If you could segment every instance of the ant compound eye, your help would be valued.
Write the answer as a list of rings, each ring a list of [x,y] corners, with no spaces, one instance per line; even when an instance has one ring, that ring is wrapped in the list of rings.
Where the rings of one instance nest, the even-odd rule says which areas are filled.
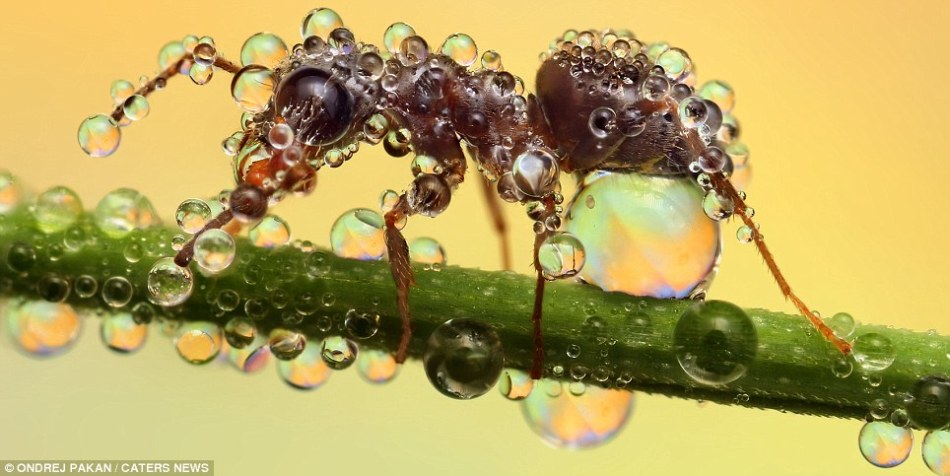
[[[278,112],[295,131],[298,140],[310,146],[330,144],[343,137],[349,129],[353,117],[354,101],[351,95],[340,81],[333,78],[329,72],[319,68],[304,67],[296,70],[281,80],[277,91],[275,103]]]
[[[254,221],[263,218],[267,211],[268,204],[266,196],[262,190],[256,187],[245,184],[239,186],[231,193],[229,201],[231,210],[235,218],[246,223]]]

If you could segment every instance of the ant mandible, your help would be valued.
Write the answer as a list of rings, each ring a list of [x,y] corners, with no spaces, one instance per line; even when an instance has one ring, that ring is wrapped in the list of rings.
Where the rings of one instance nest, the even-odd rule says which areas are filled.
[[[722,111],[731,108],[731,90],[722,82],[711,82],[710,90],[694,93],[691,60],[685,51],[660,43],[645,46],[626,31],[568,31],[552,43],[537,73],[537,95],[523,96],[523,81],[502,69],[499,54],[490,50],[481,55],[481,69],[473,66],[479,57],[473,40],[465,34],[451,35],[437,52],[406,23],[392,24],[384,35],[385,51],[356,40],[333,9],[319,8],[306,15],[301,31],[304,41],[290,49],[276,36],[263,32],[251,37],[241,49],[242,67],[219,55],[212,39],[191,37],[166,45],[160,54],[161,72],[134,90],[128,82],[112,87],[117,106],[111,114],[91,116],[79,127],[80,146],[91,156],[107,156],[118,147],[121,127],[138,118],[144,99],[176,74],[188,74],[196,84],[205,84],[218,69],[232,74],[231,95],[246,112],[243,131],[224,144],[235,154],[236,188],[230,193],[229,207],[212,219],[178,252],[174,262],[185,267],[193,259],[195,240],[204,231],[223,227],[233,220],[248,224],[263,218],[268,208],[289,194],[308,195],[316,186],[316,173],[322,166],[339,167],[358,149],[358,143],[383,144],[390,155],[425,157],[408,188],[385,213],[385,241],[403,327],[395,360],[404,362],[411,336],[409,293],[415,282],[402,229],[411,215],[437,216],[449,206],[453,191],[463,182],[467,166],[463,144],[480,170],[497,232],[501,235],[503,263],[511,266],[498,199],[524,204],[535,230],[533,265],[537,277],[533,312],[534,356],[531,377],[540,378],[543,370],[542,311],[545,282],[576,275],[607,290],[659,297],[681,298],[702,295],[717,266],[720,248],[718,221],[737,214],[743,222],[744,240],[753,242],[786,298],[841,352],[850,353],[850,344],[835,335],[791,290],[752,219],[753,212],[729,178],[740,165],[725,151],[738,132],[737,124]],[[562,173],[573,173],[581,185],[564,221],[560,181]],[[651,262],[654,268],[632,268]],[[585,258],[591,265],[581,273]],[[594,208],[600,216],[588,218]]]

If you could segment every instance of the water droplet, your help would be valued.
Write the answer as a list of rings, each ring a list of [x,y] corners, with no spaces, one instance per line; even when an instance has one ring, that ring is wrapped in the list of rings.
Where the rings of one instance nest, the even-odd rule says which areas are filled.
[[[229,347],[227,354],[229,362],[238,370],[244,373],[255,373],[265,368],[270,359],[271,351],[262,338],[256,338],[252,343],[247,345],[242,348]]]
[[[55,274],[47,274],[40,278],[36,284],[36,289],[39,296],[43,299],[50,302],[64,302],[69,295],[71,289],[69,281]]]
[[[121,353],[131,353],[141,348],[146,339],[148,331],[148,325],[136,321],[132,314],[124,312],[113,313],[108,314],[102,318],[100,330],[100,335],[103,343],[111,350]]]
[[[699,127],[705,123],[707,116],[707,110],[706,103],[700,98],[696,96],[691,96],[682,101],[679,105],[679,111],[680,119],[683,125],[688,128],[695,129]],[[722,161],[724,164],[724,156]],[[719,168],[721,169],[721,164]]]
[[[478,57],[477,47],[474,41],[469,35],[462,33],[456,33],[447,38],[441,47],[442,54],[450,57],[457,63],[462,66],[468,67],[475,63]]]
[[[143,95],[135,94],[125,100],[122,107],[125,118],[132,121],[137,121],[145,118],[150,111],[150,106],[148,101]]]
[[[395,56],[399,51],[401,45],[404,40],[416,34],[415,30],[410,25],[400,22],[398,22],[388,26],[384,33],[383,42],[386,49],[390,54]]]
[[[110,87],[110,95],[116,105],[123,103],[126,99],[135,93],[135,88],[133,84],[126,80],[114,80]]]
[[[705,83],[699,88],[698,93],[703,99],[710,100],[717,104],[723,113],[728,113],[733,109],[735,98],[734,92],[728,84],[719,80],[713,80]]]
[[[534,381],[528,373],[515,369],[505,369],[502,374],[498,384],[499,391],[506,399],[514,401],[522,400],[528,397],[532,392],[534,385]]]
[[[234,77],[231,84],[231,95],[241,108],[248,112],[257,113],[265,111],[269,106],[270,101],[277,84],[276,77],[272,71],[263,66],[255,65],[249,65],[241,69]]]
[[[357,363],[357,370],[360,376],[369,383],[380,384],[386,383],[392,380],[397,374],[401,366],[396,363],[395,359],[389,352],[375,349],[370,349],[362,351]]]
[[[581,346],[574,344],[570,344],[567,349],[566,354],[570,358],[575,359],[579,357],[581,353]]]
[[[540,197],[554,190],[558,183],[559,170],[555,156],[545,148],[530,149],[519,155],[512,166],[512,172],[515,185],[524,194],[533,197]]]
[[[565,232],[555,232],[548,236],[541,244],[538,253],[538,257],[544,277],[549,280],[560,279],[575,276],[580,272],[584,265],[586,257],[585,248],[579,239],[571,233]]]
[[[832,372],[836,377],[841,378],[846,378],[851,375],[853,370],[853,366],[852,362],[849,358],[843,357],[838,357],[832,365]]]
[[[292,387],[302,390],[312,390],[324,384],[331,375],[331,369],[327,365],[322,357],[322,350],[316,346],[311,345],[306,347],[301,354],[291,361],[277,361],[278,373],[283,380]]]
[[[439,242],[432,238],[424,237],[420,237],[409,243],[410,260],[414,262],[421,263],[443,265],[446,263],[446,254],[444,249]]]
[[[289,225],[280,217],[272,215],[267,215],[249,231],[248,236],[255,246],[266,248],[274,248],[283,246],[290,242],[291,236]]]
[[[347,211],[338,218],[331,228],[331,248],[337,256],[367,261],[380,260],[386,252],[385,237],[383,228],[384,224],[382,217],[377,213],[368,209],[358,208]]]
[[[481,61],[482,68],[492,71],[501,71],[503,68],[501,54],[494,50],[487,50],[482,54]]]
[[[594,447],[604,444],[618,434],[628,420],[633,408],[633,393],[622,390],[610,390],[597,387],[587,387],[582,395],[575,395],[569,392],[559,392],[553,396],[546,392],[532,392],[521,404],[522,412],[530,428],[552,446],[560,448],[577,449]],[[543,386],[547,380],[542,380]]]
[[[323,39],[328,39],[331,32],[336,29],[343,27],[343,22],[340,16],[334,10],[327,8],[317,8],[308,13],[304,19],[301,29],[302,38],[306,39],[312,36],[317,36]]]
[[[728,384],[742,377],[754,360],[758,343],[756,330],[750,318],[741,308],[723,301],[706,301],[696,303],[686,310],[678,320],[674,333],[674,344],[677,360],[685,372],[697,382],[711,386]]]
[[[306,339],[304,335],[298,332],[279,328],[273,330],[270,334],[268,342],[271,352],[275,357],[281,360],[292,360],[301,354],[306,346]]]
[[[80,146],[85,153],[92,157],[105,157],[111,155],[119,146],[121,139],[121,132],[118,125],[115,120],[106,115],[98,114],[86,118],[80,125],[78,131],[78,141]]]
[[[6,317],[8,329],[16,344],[23,350],[35,356],[50,356],[62,353],[76,340],[81,329],[81,319],[70,305],[63,303],[55,303],[43,301],[20,301],[14,300],[8,302],[0,312]]]
[[[720,221],[730,217],[734,211],[734,203],[730,198],[720,194],[714,190],[710,190],[706,192],[703,201],[703,209],[706,215],[713,220]]]
[[[0,215],[8,213],[16,207],[20,201],[22,193],[18,180],[13,175],[6,171],[0,169]]]
[[[272,33],[262,32],[251,36],[246,40],[241,49],[240,56],[243,65],[248,66],[253,64],[263,66],[269,68],[273,68],[289,55],[287,46],[282,39]]]
[[[89,275],[80,275],[75,279],[73,287],[76,295],[80,298],[88,298],[94,296],[98,289],[98,283],[95,278]]]
[[[197,199],[187,199],[180,204],[176,211],[176,221],[180,229],[184,232],[190,234],[194,234],[200,231],[212,217],[212,211],[208,203],[203,200]]]
[[[257,336],[257,330],[253,322],[248,317],[240,316],[236,316],[229,320],[225,326],[225,337],[229,345],[235,349],[242,349],[254,342]]]
[[[855,329],[855,320],[849,313],[840,312],[835,314],[826,320],[826,324],[833,329],[836,335],[840,338],[847,338],[851,336]]]
[[[37,227],[45,233],[53,233],[65,230],[71,225],[76,222],[83,212],[83,206],[77,194],[69,188],[58,186],[49,189],[37,197],[33,213],[36,219]]]
[[[427,60],[429,53],[429,48],[425,39],[417,35],[413,35],[402,40],[399,48],[400,56],[404,61],[405,64],[414,66],[419,65]]]
[[[925,435],[922,445],[922,453],[923,459],[928,468],[934,473],[939,476],[950,476],[950,431],[931,431]]]
[[[357,339],[367,339],[374,336],[377,332],[379,328],[379,315],[374,313],[362,313],[351,308],[347,313],[344,320],[344,325],[350,335]]]
[[[950,423],[950,380],[942,376],[933,375],[920,378],[909,391],[910,401],[905,405],[908,415],[915,426],[928,430],[936,430],[944,428]]]
[[[913,445],[913,435],[910,429],[899,427],[883,421],[873,421],[865,424],[860,431],[858,442],[863,457],[874,466],[885,468],[894,467],[904,462],[909,455]]]
[[[692,66],[691,60],[688,55],[684,50],[677,48],[670,48],[660,53],[656,60],[656,64],[662,67],[669,79],[674,80],[679,80],[685,77],[690,73]]]
[[[159,225],[161,221],[153,206],[147,197],[132,189],[122,188],[109,193],[101,199],[96,208],[94,217],[96,224],[103,233],[112,238],[123,238],[133,230],[146,228]]]
[[[449,320],[438,327],[428,339],[424,359],[425,370],[428,378],[435,388],[445,395],[458,399],[470,399],[483,395],[493,387],[500,376],[504,360],[504,353],[499,336],[492,328],[476,320],[463,318]]]
[[[323,360],[331,369],[338,370],[342,370],[348,368],[356,359],[359,351],[356,343],[349,339],[339,336],[329,336],[324,339],[322,343],[321,355]]]
[[[869,410],[871,417],[878,420],[884,419],[888,415],[889,411],[889,407],[886,401],[882,399],[876,399],[871,402]]]
[[[867,333],[857,337],[853,344],[853,355],[855,360],[865,372],[878,372],[887,369],[894,361],[896,356],[894,347],[890,340],[886,336],[876,333]]]
[[[652,74],[645,79],[641,86],[641,95],[646,99],[650,101],[661,101],[666,97],[670,89],[670,84],[666,77],[659,75]]]
[[[173,258],[167,257],[158,260],[149,271],[147,282],[148,296],[150,301],[161,306],[174,306],[184,303],[191,295],[194,283],[194,279],[190,270],[176,265]]]
[[[118,308],[125,306],[130,302],[133,295],[133,287],[129,280],[121,276],[114,276],[105,280],[102,285],[101,295],[104,302],[111,307]]]
[[[179,355],[187,362],[198,365],[207,363],[213,360],[220,352],[222,339],[221,330],[217,325],[211,322],[195,321],[182,324],[178,330],[175,345]]]
[[[172,41],[165,44],[161,49],[159,53],[159,65],[162,70],[166,70],[177,62],[184,58],[187,54],[187,50],[181,41]]]
[[[235,243],[233,237],[226,231],[219,229],[210,229],[201,233],[195,241],[194,248],[194,260],[198,266],[211,273],[218,273],[229,267],[235,256]]]

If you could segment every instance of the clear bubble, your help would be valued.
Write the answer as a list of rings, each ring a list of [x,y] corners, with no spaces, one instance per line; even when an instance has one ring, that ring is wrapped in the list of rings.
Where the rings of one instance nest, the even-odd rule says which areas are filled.
[[[478,52],[477,47],[474,41],[469,35],[462,33],[456,33],[447,38],[441,47],[441,53],[451,58],[457,63],[462,66],[468,67],[475,63],[478,58]]]
[[[357,370],[359,374],[365,381],[375,384],[381,384],[390,382],[398,373],[401,366],[397,364],[393,355],[386,351],[375,349],[368,349],[363,350],[357,362]]]
[[[414,35],[404,39],[400,45],[400,54],[406,64],[411,65],[419,65],[427,60],[429,53],[429,48],[427,43],[422,37]]]
[[[482,55],[481,60],[481,64],[484,69],[492,71],[501,71],[503,68],[502,59],[500,53],[494,50],[486,50]]]
[[[633,393],[622,390],[611,390],[590,386],[580,395],[559,391],[552,396],[549,392],[532,392],[521,404],[522,413],[530,428],[546,442],[554,447],[574,450],[599,446],[611,440],[626,425],[633,408]],[[547,380],[542,380],[540,385],[546,385]]]
[[[240,54],[241,61],[244,66],[255,65],[259,65],[268,68],[273,68],[289,55],[288,47],[281,38],[271,33],[264,32],[260,32],[249,37],[242,46]]]
[[[198,365],[210,362],[219,354],[222,346],[222,335],[221,330],[215,323],[202,321],[186,322],[179,327],[175,340],[176,351],[187,362]]]
[[[894,362],[896,355],[895,349],[889,338],[881,334],[875,333],[867,333],[859,336],[855,339],[852,348],[854,359],[865,372],[879,372],[885,370]]]
[[[121,353],[129,353],[134,352],[142,347],[146,339],[149,327],[145,324],[137,322],[131,313],[122,312],[106,314],[101,320],[100,335],[102,341],[109,349]]]
[[[40,194],[36,199],[33,212],[38,229],[46,233],[52,233],[65,230],[79,219],[83,212],[83,206],[77,194],[68,187],[56,186]]]
[[[928,468],[935,474],[939,476],[950,476],[950,431],[931,431],[925,435],[922,445],[922,453],[923,459]]]
[[[338,256],[346,258],[368,261],[380,260],[386,253],[384,226],[383,218],[377,213],[369,209],[357,208],[348,211],[341,215],[332,226],[330,239],[333,252]]]
[[[833,329],[836,335],[841,338],[847,338],[851,336],[855,329],[855,320],[850,314],[843,312],[839,312],[830,317],[826,320],[826,324]]]
[[[0,308],[0,312],[6,318],[8,330],[15,343],[23,350],[35,356],[50,356],[59,354],[68,349],[77,338],[81,329],[81,319],[70,305],[63,303],[56,303],[38,300],[23,301],[17,300],[6,301],[4,308]]]
[[[701,190],[688,180],[602,171],[588,175],[579,188],[566,215],[564,230],[570,232],[584,244],[585,264],[580,274],[581,278],[608,291],[619,291],[634,295],[664,298],[686,298],[710,276],[718,261],[720,249],[720,230],[716,223],[709,220],[696,204],[702,199]]]
[[[528,150],[517,157],[512,167],[512,171],[514,182],[518,189],[527,196],[540,197],[554,190],[558,183],[559,169],[555,156],[545,148],[537,148]]]
[[[708,217],[715,221],[721,221],[730,217],[734,212],[734,203],[731,198],[720,194],[715,190],[709,190],[705,195],[703,199],[703,210]]]
[[[432,238],[426,237],[422,237],[412,240],[409,244],[409,252],[411,261],[419,263],[443,265],[446,263],[446,254],[444,248],[439,242]]]
[[[175,217],[179,228],[184,232],[190,234],[194,234],[200,231],[212,218],[212,211],[210,206],[204,200],[196,199],[187,199],[178,206]]]
[[[279,360],[292,360],[301,354],[306,346],[306,337],[301,333],[286,329],[282,329],[278,328],[271,331],[268,341],[271,353]]]
[[[906,405],[906,409],[911,422],[919,428],[927,430],[935,430],[942,429],[950,423],[950,381],[945,377],[937,375],[931,375],[920,378],[909,391],[910,400]]]
[[[194,284],[194,279],[190,269],[176,265],[173,258],[167,257],[159,259],[152,267],[147,278],[148,299],[155,304],[162,306],[175,306],[183,303],[191,296]]]
[[[8,213],[12,210],[19,204],[22,194],[18,179],[8,172],[4,170],[0,170],[0,215]]]
[[[548,236],[541,244],[538,253],[538,259],[542,269],[543,276],[549,280],[560,279],[575,276],[581,271],[585,262],[585,250],[583,245],[577,237],[567,232],[556,232]]]
[[[873,421],[865,424],[860,431],[858,441],[862,456],[869,462],[875,466],[883,468],[889,468],[894,467],[904,462],[910,454],[913,444],[913,435],[910,429],[896,426],[884,421]]]
[[[343,370],[350,366],[356,361],[359,350],[357,344],[352,340],[339,336],[328,336],[323,340],[321,348],[321,355],[324,362],[333,370]]]
[[[383,39],[384,46],[389,53],[394,56],[399,52],[401,44],[405,39],[415,35],[416,33],[414,29],[409,25],[401,22],[391,24],[385,31]]]
[[[101,294],[103,301],[112,308],[119,308],[125,306],[130,302],[133,295],[133,287],[130,281],[124,277],[120,276],[114,276],[105,280],[102,285]]]
[[[302,38],[306,39],[312,36],[316,36],[324,39],[328,39],[331,32],[336,29],[343,27],[343,22],[340,16],[334,10],[327,8],[318,8],[309,12],[304,19],[301,29]]]
[[[144,229],[161,224],[161,220],[148,198],[133,189],[123,188],[109,193],[101,199],[96,208],[94,215],[95,223],[102,232],[112,238],[122,238],[129,234],[134,229]]]
[[[226,340],[232,349],[242,349],[254,342],[257,337],[257,330],[250,318],[242,316],[237,316],[232,318],[226,323],[224,331]]]
[[[374,336],[378,332],[379,326],[379,315],[371,312],[367,313],[359,312],[354,309],[350,309],[347,313],[344,319],[344,326],[350,335],[357,339],[367,339]]]
[[[93,297],[98,290],[98,283],[95,278],[89,275],[79,275],[74,281],[73,289],[78,297],[83,299]]]
[[[36,263],[36,250],[28,244],[20,242],[15,242],[10,248],[7,254],[7,266],[12,270],[19,273],[25,273],[31,269]]]
[[[659,75],[652,74],[645,78],[641,86],[641,93],[642,97],[650,101],[661,101],[667,96],[670,90],[670,84],[666,77]]]
[[[287,361],[282,360],[277,362],[278,373],[283,380],[292,387],[303,390],[311,390],[319,387],[325,383],[331,374],[331,370],[323,360],[321,347],[312,345],[304,348],[303,352],[294,359]]]
[[[244,373],[255,373],[265,368],[270,359],[271,352],[262,338],[257,338],[251,343],[239,349],[229,345],[227,353],[229,362],[237,369]]]
[[[502,396],[509,400],[516,401],[525,399],[531,394],[534,386],[534,381],[529,374],[523,371],[515,369],[505,369],[502,374],[497,385]]]
[[[101,114],[86,117],[80,125],[78,131],[78,141],[80,146],[85,153],[92,157],[105,157],[111,155],[119,146],[121,139],[121,132],[117,123],[111,117]]]
[[[683,100],[679,105],[679,113],[681,122],[685,127],[693,129],[697,128],[705,123],[707,117],[708,111],[706,104],[702,99],[696,96],[692,96]]]
[[[852,374],[853,370],[853,366],[852,362],[849,358],[843,357],[838,357],[832,365],[832,372],[836,377],[841,378],[847,378]]]
[[[684,50],[677,48],[670,48],[660,53],[656,60],[656,64],[662,67],[668,78],[675,81],[686,77],[691,72],[692,64],[688,55]]]
[[[504,364],[504,353],[499,336],[491,327],[472,319],[461,318],[447,321],[438,327],[428,339],[424,356],[424,365],[427,376],[435,388],[443,394],[456,399],[470,399],[478,397],[489,391],[497,382]]]
[[[151,109],[148,101],[143,95],[135,94],[126,99],[123,104],[123,113],[126,118],[132,121],[136,121],[146,118]]]
[[[160,50],[158,59],[160,68],[165,70],[184,58],[187,54],[187,50],[181,41],[172,41],[165,44]]]
[[[226,231],[219,229],[209,229],[201,233],[195,241],[194,248],[194,260],[199,267],[211,273],[217,273],[222,271],[230,266],[234,259],[236,246],[233,237]]]
[[[110,87],[110,95],[116,105],[123,103],[126,99],[135,94],[135,88],[133,84],[126,80],[114,80]]]
[[[747,244],[752,242],[755,238],[757,231],[753,230],[752,228],[745,225],[743,225],[738,228],[736,233],[737,239],[740,243]]]
[[[272,215],[267,215],[257,223],[254,227],[249,230],[248,237],[255,246],[266,248],[274,248],[283,246],[290,242],[291,236],[289,225],[282,218]]]
[[[742,377],[755,360],[758,342],[755,327],[746,313],[739,307],[725,301],[706,301],[696,303],[689,307],[678,320],[673,337],[677,360],[683,370],[694,380],[705,385],[715,386],[728,384]]]
[[[241,108],[248,112],[257,113],[267,110],[277,84],[276,77],[271,69],[258,65],[249,65],[241,69],[234,77],[231,84],[231,95]]]
[[[717,80],[713,80],[705,83],[698,89],[698,95],[704,99],[712,101],[717,104],[723,113],[728,113],[733,109],[734,105],[735,97],[733,89],[728,84],[723,81]]]

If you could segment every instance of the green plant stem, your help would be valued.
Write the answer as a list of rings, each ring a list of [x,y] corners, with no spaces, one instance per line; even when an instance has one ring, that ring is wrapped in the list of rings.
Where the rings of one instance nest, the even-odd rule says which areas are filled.
[[[544,376],[568,380],[580,375],[585,383],[714,402],[824,416],[864,418],[874,401],[881,399],[891,408],[899,408],[904,393],[922,376],[947,372],[950,337],[872,325],[858,325],[854,336],[874,331],[889,338],[897,352],[893,365],[869,379],[855,362],[852,374],[842,379],[831,370],[842,357],[799,316],[758,309],[747,309],[758,334],[757,356],[744,377],[724,386],[707,386],[694,381],[679,367],[671,337],[678,318],[693,302],[634,297],[572,282],[554,282],[547,287],[543,325],[547,355]],[[195,292],[185,304],[168,310],[153,306],[156,313],[173,319],[211,321],[223,326],[230,318],[251,312],[261,333],[280,327],[302,330],[313,343],[327,335],[344,333],[343,319],[349,311],[380,315],[379,333],[359,344],[394,351],[400,335],[400,322],[395,303],[395,293],[387,263],[345,260],[323,251],[306,251],[307,246],[260,249],[240,238],[235,262],[222,276],[204,277],[195,269]],[[126,276],[134,285],[134,296],[120,311],[147,301],[146,280],[149,269],[159,257],[174,255],[168,244],[174,231],[164,228],[136,231],[121,239],[106,238],[85,215],[69,229],[48,235],[37,230],[32,215],[23,210],[0,218],[0,296],[38,300],[37,281],[52,274],[72,280],[87,273],[102,283],[109,276]],[[507,367],[525,370],[531,367],[532,343],[530,319],[534,285],[533,278],[508,272],[491,272],[450,266],[435,269],[418,266],[411,301],[413,320],[412,359],[424,356],[428,335],[448,318],[471,317],[494,326],[502,340]],[[10,249],[14,243],[27,244],[36,251],[36,261],[25,273],[11,270]],[[76,307],[110,311],[100,294],[83,299],[72,291],[66,301]],[[218,299],[225,290],[240,295],[240,304],[231,310]],[[566,350],[571,344],[581,348],[577,358],[568,358]]]

